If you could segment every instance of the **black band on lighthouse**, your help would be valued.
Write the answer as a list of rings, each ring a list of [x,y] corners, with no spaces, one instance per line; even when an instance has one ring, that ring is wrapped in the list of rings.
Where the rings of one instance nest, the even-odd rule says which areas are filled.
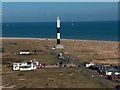
[[[57,19],[57,44],[60,44],[60,20],[58,16]]]
[[[60,44],[60,28],[57,28],[57,44]]]
[[[57,44],[60,44],[60,39],[57,39]]]
[[[57,33],[60,33],[60,28],[57,28]]]

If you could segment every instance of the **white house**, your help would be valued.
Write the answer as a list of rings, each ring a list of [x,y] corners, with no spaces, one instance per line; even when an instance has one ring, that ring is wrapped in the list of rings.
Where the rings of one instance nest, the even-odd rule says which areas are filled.
[[[59,53],[58,56],[59,59],[64,59],[64,57],[62,53]]]
[[[28,55],[32,53],[28,50],[23,50],[18,53],[21,55]]]
[[[110,69],[106,71],[106,75],[110,76],[111,75],[114,73],[116,75],[120,75],[120,71],[116,70],[118,69],[113,68],[111,69]]]
[[[84,62],[84,66],[87,67],[89,67],[96,64],[93,63],[91,62]]]
[[[13,63],[13,70],[17,70],[24,71],[33,70],[37,69],[37,67],[39,64],[40,63],[32,60],[28,62],[17,63]]]
[[[19,70],[19,64],[21,63],[13,63],[13,70]]]
[[[51,49],[54,50],[55,50],[55,46],[52,46]]]

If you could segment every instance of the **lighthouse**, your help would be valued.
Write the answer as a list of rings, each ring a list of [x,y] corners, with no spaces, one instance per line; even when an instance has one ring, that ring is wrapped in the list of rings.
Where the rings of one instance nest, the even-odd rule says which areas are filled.
[[[61,43],[60,38],[60,19],[61,18],[57,17],[57,34],[56,32],[57,44],[56,45],[51,48],[53,49],[64,49],[64,47]]]
[[[60,44],[60,19],[61,18],[57,17],[57,44]]]

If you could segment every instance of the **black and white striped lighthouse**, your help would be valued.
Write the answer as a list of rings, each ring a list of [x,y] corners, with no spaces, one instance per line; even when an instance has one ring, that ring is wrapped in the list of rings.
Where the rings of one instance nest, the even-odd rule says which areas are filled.
[[[64,49],[64,47],[65,46],[61,45],[60,38],[60,19],[61,18],[57,17],[57,44],[50,49]]]
[[[57,17],[57,44],[60,44],[60,19],[61,18]]]

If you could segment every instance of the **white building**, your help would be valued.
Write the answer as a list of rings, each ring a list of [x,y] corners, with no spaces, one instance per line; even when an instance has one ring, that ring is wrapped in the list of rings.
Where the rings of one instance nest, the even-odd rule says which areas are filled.
[[[39,62],[34,61],[36,60],[32,60],[28,62],[17,63],[13,63],[13,70],[18,70],[22,71],[33,70],[37,69],[37,67],[39,64]]]
[[[18,53],[21,55],[28,55],[32,53],[28,50],[23,50]]]
[[[96,64],[93,63],[91,62],[84,62],[84,66],[87,67],[89,67]]]
[[[110,69],[106,71],[106,75],[111,76],[109,75],[115,74],[116,75],[120,75],[120,71],[116,70],[118,69],[113,68],[111,69]]]
[[[59,53],[58,56],[59,59],[64,59],[64,57],[62,53]]]

